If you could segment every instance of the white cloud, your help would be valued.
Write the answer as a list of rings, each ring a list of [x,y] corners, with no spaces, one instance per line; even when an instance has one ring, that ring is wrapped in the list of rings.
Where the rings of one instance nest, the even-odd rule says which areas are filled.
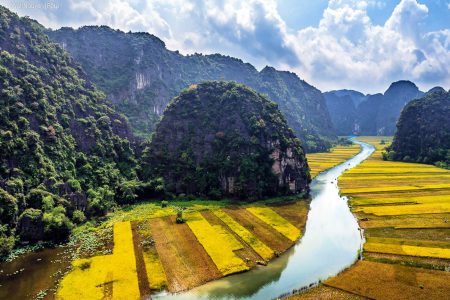
[[[348,87],[370,92],[381,91],[392,81],[402,79],[409,79],[418,83],[425,88],[438,85],[450,86],[450,73],[447,66],[450,62],[449,34],[448,30],[429,33],[421,31],[421,23],[427,17],[428,11],[426,6],[418,3],[414,0],[402,0],[384,25],[380,26],[373,24],[366,13],[367,3],[355,1],[331,0],[318,27],[312,27],[301,30],[296,34],[296,52],[302,63],[296,70],[312,83],[317,83],[323,89],[330,89]]]
[[[330,0],[317,27],[307,27],[296,32],[288,27],[278,13],[276,0],[221,1],[217,0],[109,0],[59,0],[59,9],[50,10],[18,10],[22,14],[27,14],[50,27],[92,25],[106,25],[126,31],[147,31],[163,39],[169,48],[184,53],[221,53],[238,57],[261,67],[267,64],[297,72],[302,78],[324,90],[339,88],[352,88],[370,92],[383,91],[393,80],[410,79],[426,88],[436,85],[450,86],[450,29],[426,33],[422,28],[422,23],[427,21],[428,7],[413,0],[401,0],[384,25],[374,25],[366,12],[370,8],[383,8],[386,2],[375,0]]]

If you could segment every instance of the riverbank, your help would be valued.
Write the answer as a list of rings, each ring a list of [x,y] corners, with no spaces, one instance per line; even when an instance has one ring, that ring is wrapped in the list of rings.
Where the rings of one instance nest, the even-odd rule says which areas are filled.
[[[335,277],[324,282],[327,291],[336,289],[347,295],[380,299],[384,298],[397,299],[447,299],[450,294],[450,225],[450,171],[432,166],[413,163],[382,161],[381,151],[390,143],[391,138],[381,137],[363,137],[358,139],[373,145],[378,149],[369,159],[357,167],[345,173],[339,181],[342,193],[349,196],[352,210],[364,230],[366,241],[363,254],[364,259]],[[322,299],[335,299],[325,295]],[[302,294],[295,298],[300,299]]]
[[[10,299],[17,299],[42,297],[50,299],[54,297],[56,282],[67,272],[70,261],[74,259],[72,270],[63,280],[62,289],[66,284],[72,291],[77,289],[94,292],[87,287],[95,281],[96,268],[105,270],[117,260],[116,247],[122,235],[129,236],[126,228],[130,228],[132,240],[124,240],[125,257],[133,257],[136,262],[136,270],[109,270],[118,273],[124,273],[137,278],[138,293],[142,295],[164,289],[174,292],[186,290],[232,273],[244,271],[264,264],[289,249],[303,233],[309,208],[309,201],[295,201],[294,197],[280,199],[270,199],[243,206],[236,206],[232,201],[171,201],[167,207],[161,207],[161,203],[142,203],[122,208],[108,215],[107,219],[100,224],[88,223],[75,229],[73,237],[73,244],[79,245],[62,259],[57,259],[57,249],[51,250],[43,260],[40,256],[43,252],[31,253],[15,261],[24,271],[14,274],[14,267],[4,268],[13,276],[1,277],[0,296]],[[331,152],[309,157],[309,161],[315,174],[343,161],[357,153],[360,147],[354,145],[349,147],[339,146]],[[100,293],[110,293],[114,289],[107,271],[97,284],[101,287]],[[184,207],[185,224],[175,224],[176,207]],[[19,262],[26,261],[28,256],[40,262],[40,267],[35,269]],[[79,294],[62,292],[66,297],[82,298]],[[124,223],[129,224],[121,227],[122,234],[116,232],[115,225]],[[51,282],[37,278],[54,278]],[[18,293],[16,286],[24,287]],[[222,242],[214,245],[216,239]],[[322,162],[329,159],[327,165]],[[215,254],[219,248],[219,254]]]

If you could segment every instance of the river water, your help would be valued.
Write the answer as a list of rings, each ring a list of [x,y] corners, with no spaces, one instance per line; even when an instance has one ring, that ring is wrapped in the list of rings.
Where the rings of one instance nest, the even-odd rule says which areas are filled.
[[[354,263],[362,246],[362,236],[357,221],[349,209],[346,197],[340,197],[337,179],[345,170],[355,167],[372,154],[374,147],[366,143],[354,141],[362,147],[361,152],[347,161],[331,169],[316,176],[311,185],[311,195],[312,199],[304,236],[288,251],[265,266],[258,267],[250,271],[213,281],[184,293],[176,294],[163,293],[151,296],[154,299],[272,299],[296,289],[318,282],[336,274]]]
[[[354,141],[363,148],[360,153],[346,162],[316,176],[311,185],[311,193],[312,199],[304,236],[299,242],[286,252],[272,261],[266,266],[259,266],[247,272],[223,278],[193,289],[187,292],[178,294],[162,293],[151,297],[158,299],[268,299],[275,298],[283,294],[325,279],[336,274],[352,264],[357,258],[358,252],[362,245],[361,236],[356,220],[350,211],[345,197],[340,197],[337,183],[337,179],[344,171],[357,165],[369,156],[375,150],[373,146],[358,141]],[[34,298],[41,291],[46,291],[46,299],[52,299],[54,291],[46,289],[55,286],[57,279],[70,264],[70,251],[64,247],[25,254],[11,263],[0,263],[0,299],[27,299]]]

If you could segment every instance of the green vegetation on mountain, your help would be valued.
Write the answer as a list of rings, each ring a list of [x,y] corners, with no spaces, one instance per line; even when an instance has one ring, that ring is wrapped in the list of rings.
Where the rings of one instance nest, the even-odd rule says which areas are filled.
[[[433,164],[446,168],[450,168],[450,92],[446,92],[442,89],[436,88],[426,94],[423,98],[410,102],[403,110],[397,125],[397,130],[392,144],[384,155],[384,159]]]
[[[63,49],[49,41],[42,26],[27,17],[21,18],[0,6],[0,220],[0,255],[6,255],[19,239],[25,241],[47,240],[60,241],[66,239],[75,223],[83,221],[87,217],[102,215],[113,205],[118,197],[136,178],[134,152],[130,144],[133,139],[125,118],[115,113],[104,99],[103,93],[93,87],[86,79],[80,68]]]
[[[271,100],[277,103],[289,125],[303,142],[307,151],[326,151],[336,137],[324,99],[320,91],[298,78],[294,73],[278,71],[268,66],[259,72],[251,65],[238,59],[217,54],[209,55],[199,54],[184,56],[177,52],[169,51],[161,40],[154,36],[146,33],[126,33],[103,26],[86,26],[78,29],[66,28],[46,32],[52,39],[70,52],[72,56],[80,62],[89,79],[107,94],[107,98],[116,106],[118,110],[127,116],[135,133],[143,137],[149,137],[170,100],[190,85],[209,80],[229,80],[247,85],[258,92],[267,94]]]
[[[304,192],[308,190],[308,184],[310,180],[309,169],[299,140],[288,126],[276,103],[257,93],[245,86],[231,82],[207,82],[192,86],[173,99],[167,108],[149,147],[145,151],[142,169],[144,178],[155,176],[163,177],[167,191],[178,194],[182,193],[193,194],[215,198],[226,196],[241,198],[257,198],[282,194]]]

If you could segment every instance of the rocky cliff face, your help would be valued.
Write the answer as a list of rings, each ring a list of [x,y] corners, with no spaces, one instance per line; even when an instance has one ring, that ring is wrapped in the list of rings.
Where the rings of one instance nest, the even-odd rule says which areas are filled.
[[[341,95],[337,93],[332,92],[328,92],[323,94],[326,100],[327,106],[330,112],[331,118],[333,124],[336,129],[338,135],[347,135],[352,134],[357,132],[359,128],[357,126],[355,121],[357,118],[357,113],[354,101],[349,95]]]
[[[385,135],[393,135],[395,131],[395,126],[401,111],[408,102],[423,95],[419,90],[415,84],[409,81],[399,81],[391,84],[384,94],[364,95],[358,92],[349,90],[341,90],[324,93],[334,126],[339,134]]]
[[[423,98],[412,101],[403,109],[397,125],[397,130],[392,144],[385,156],[386,158],[396,160],[425,163],[436,163],[440,166],[450,168],[450,92],[446,92],[441,88],[432,88]]]
[[[167,190],[176,193],[198,194],[214,198],[229,196],[240,198],[257,198],[281,194],[307,192],[310,180],[309,171],[303,151],[299,141],[287,125],[286,121],[275,103],[245,86],[230,82],[207,82],[192,86],[173,99],[167,108],[148,149],[146,149],[143,169],[147,176],[160,176],[164,178]]]
[[[416,98],[420,98],[423,94],[414,83],[407,81],[399,81],[391,84],[391,85],[385,93],[379,106],[379,109],[375,119],[376,127],[376,135],[391,135],[395,134],[396,124],[402,110],[408,102]]]
[[[164,43],[156,37],[145,33],[127,33],[116,31],[104,26],[100,27],[87,26],[76,30],[68,28],[48,32],[49,37],[57,42],[70,52],[81,64],[90,79],[106,92],[108,99],[114,103],[120,111],[127,116],[137,134],[146,137],[153,131],[165,108],[171,98],[190,85],[207,80],[230,80],[247,85],[259,92],[267,93],[271,100],[275,101],[286,116],[289,125],[303,141],[308,150],[315,151],[326,150],[330,145],[329,140],[336,138],[324,99],[320,91],[301,80],[293,73],[278,71],[272,68],[266,68],[259,72],[251,65],[234,58],[217,54],[211,55],[194,55],[184,56],[166,49]]]

